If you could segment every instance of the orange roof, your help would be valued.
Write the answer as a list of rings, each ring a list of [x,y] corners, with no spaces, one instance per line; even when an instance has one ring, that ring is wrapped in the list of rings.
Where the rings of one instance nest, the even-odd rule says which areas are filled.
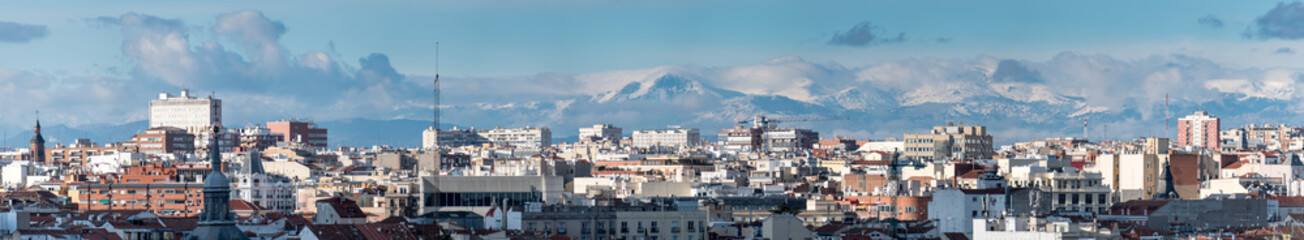
[[[1223,168],[1226,169],[1237,169],[1241,167],[1244,163],[1244,161],[1237,161]]]
[[[242,199],[232,199],[230,202],[230,206],[231,210],[236,211],[260,211],[265,209]]]

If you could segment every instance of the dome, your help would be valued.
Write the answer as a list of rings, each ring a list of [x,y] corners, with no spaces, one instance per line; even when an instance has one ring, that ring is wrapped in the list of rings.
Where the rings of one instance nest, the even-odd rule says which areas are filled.
[[[227,178],[224,174],[217,172],[211,172],[204,180],[204,188],[215,187],[224,187],[229,188],[230,184],[229,180]]]

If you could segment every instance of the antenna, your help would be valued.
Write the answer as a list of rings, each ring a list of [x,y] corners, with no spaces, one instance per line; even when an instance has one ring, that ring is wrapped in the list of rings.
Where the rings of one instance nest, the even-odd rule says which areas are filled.
[[[1083,136],[1085,141],[1089,141],[1088,125],[1089,117],[1090,116],[1085,116],[1083,120]]]
[[[439,73],[439,44],[440,43],[436,42],[436,75],[433,81],[433,93],[434,97],[433,116],[432,129],[439,129],[440,115],[440,98]]]

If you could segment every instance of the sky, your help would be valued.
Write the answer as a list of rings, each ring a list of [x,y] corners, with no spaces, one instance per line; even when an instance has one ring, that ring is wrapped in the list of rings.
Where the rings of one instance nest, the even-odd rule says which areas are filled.
[[[44,120],[74,126],[121,123],[145,119],[145,103],[160,92],[176,92],[183,88],[220,95],[234,107],[227,119],[239,122],[257,122],[280,116],[297,116],[328,120],[358,117],[376,119],[417,118],[418,109],[428,109],[429,76],[436,75],[436,42],[439,46],[438,74],[451,80],[534,79],[676,66],[724,68],[762,64],[775,59],[794,58],[824,66],[869,69],[885,63],[934,59],[951,60],[1013,59],[1035,65],[1052,65],[1064,52],[1103,57],[1124,62],[1171,56],[1204,59],[1223,71],[1259,78],[1264,70],[1300,67],[1304,41],[1304,3],[1264,1],[674,1],[325,1],[0,1],[0,116],[4,129],[25,129],[38,108]],[[755,91],[768,94],[788,94],[779,89]],[[511,96],[494,95],[497,100],[510,103]],[[812,93],[792,93],[796,100]],[[528,86],[547,89],[570,86]]]

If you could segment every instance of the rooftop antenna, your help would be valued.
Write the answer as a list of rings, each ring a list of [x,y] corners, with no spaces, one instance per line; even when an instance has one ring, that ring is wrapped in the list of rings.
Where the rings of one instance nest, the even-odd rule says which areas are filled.
[[[440,113],[440,97],[439,74],[439,44],[440,43],[436,42],[436,75],[433,81],[434,90],[433,91],[434,98],[433,115],[432,129],[439,129]]]

